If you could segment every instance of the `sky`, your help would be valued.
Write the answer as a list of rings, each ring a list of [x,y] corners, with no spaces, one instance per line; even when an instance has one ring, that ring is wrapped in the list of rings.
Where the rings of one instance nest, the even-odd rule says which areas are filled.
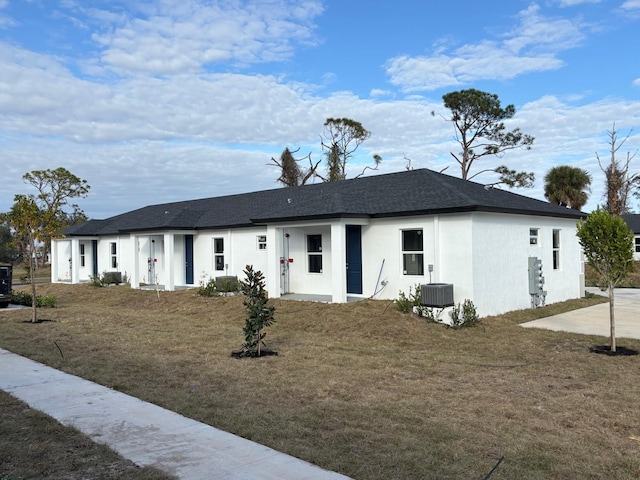
[[[353,178],[379,154],[383,159],[377,174],[424,167],[460,177],[460,169],[450,153],[460,151],[441,96],[452,91],[473,88],[498,95],[503,106],[514,104],[517,114],[504,123],[536,138],[531,150],[509,150],[503,158],[480,160],[471,173],[502,165],[536,173],[535,187],[514,192],[543,200],[544,175],[555,165],[572,165],[586,170],[594,177],[586,212],[603,203],[604,179],[597,161],[609,162],[610,133],[615,127],[619,141],[630,135],[618,153],[623,160],[640,148],[640,0],[447,1],[384,0],[0,0],[0,212],[9,211],[15,194],[37,193],[21,179],[26,172],[64,167],[92,186],[88,198],[75,200],[90,218],[105,218],[147,205],[277,188],[278,168],[267,164],[287,147],[316,161],[323,159],[320,144],[326,118],[352,118],[372,132],[348,167],[348,177]],[[483,184],[496,181],[489,173],[474,178]],[[631,162],[630,172],[640,172],[640,155]],[[638,200],[632,200],[632,209],[640,211]]]

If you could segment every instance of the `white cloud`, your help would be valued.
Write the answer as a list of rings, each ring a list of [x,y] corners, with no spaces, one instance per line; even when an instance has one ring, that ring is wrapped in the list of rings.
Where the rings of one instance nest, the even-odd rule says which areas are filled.
[[[102,49],[101,60],[105,66],[121,72],[163,75],[197,71],[208,66],[230,61],[238,65],[284,60],[292,55],[294,43],[313,43],[314,19],[323,12],[319,0],[255,0],[241,3],[217,2],[204,3],[191,0],[165,0],[141,5],[143,9],[136,18],[130,15],[114,17],[114,13],[95,10],[89,12],[95,20],[106,21],[108,26],[101,34],[94,34],[93,38]],[[113,28],[113,20],[118,20],[117,28]]]
[[[577,5],[592,3],[600,3],[603,1],[601,0],[559,0],[559,6],[562,7],[576,6]]]
[[[479,80],[494,79],[511,79],[526,73],[558,69],[565,64],[556,55],[561,51],[578,46],[584,37],[579,24],[565,19],[548,19],[539,15],[539,7],[534,5],[519,13],[520,23],[514,30],[504,35],[502,40],[486,40],[473,44],[466,44],[447,54],[445,48],[439,44],[437,48],[438,52],[431,56],[401,56],[393,58],[387,62],[386,67],[391,83],[400,87],[406,92],[429,90],[450,86],[455,86]]]
[[[633,10],[640,9],[640,0],[626,0],[621,6],[622,9],[627,10]]]

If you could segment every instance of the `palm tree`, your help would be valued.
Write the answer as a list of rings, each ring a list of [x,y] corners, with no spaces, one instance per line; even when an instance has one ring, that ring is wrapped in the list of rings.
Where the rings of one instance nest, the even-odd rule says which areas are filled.
[[[565,166],[558,166],[553,168],[546,174],[545,178],[544,195],[550,202],[561,206],[565,206],[575,210],[580,210],[587,202],[590,190],[591,179],[591,175],[586,171],[577,167]]]

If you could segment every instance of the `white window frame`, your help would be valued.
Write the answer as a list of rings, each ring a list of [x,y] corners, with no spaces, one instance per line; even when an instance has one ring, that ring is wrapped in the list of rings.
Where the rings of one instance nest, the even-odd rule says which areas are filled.
[[[118,268],[117,255],[117,242],[110,242],[110,250],[111,264],[111,268],[115,268],[116,269]]]
[[[561,229],[552,229],[552,256],[553,270],[561,270]]]
[[[267,236],[265,235],[258,235],[256,238],[257,246],[257,250],[260,251],[266,251],[267,249]]]
[[[225,271],[224,244],[224,237],[214,237],[213,240],[214,265],[214,271]]]
[[[79,245],[80,261],[80,265],[81,267],[85,267],[85,245],[84,243],[80,243]]]
[[[640,236],[636,236],[635,238],[634,236],[634,249],[635,253],[640,253]]]
[[[314,274],[319,274],[323,273],[323,265],[322,242],[322,234],[308,234],[306,237],[307,265],[307,272]],[[318,239],[319,241],[314,245],[311,243],[312,239]],[[315,267],[312,271],[312,266],[316,267],[319,260],[319,269]]]
[[[540,229],[536,227],[532,227],[530,228],[529,229],[529,244],[532,246],[540,246]]]
[[[422,228],[415,228],[411,229],[405,229],[401,230],[401,241],[402,269],[403,275],[418,276],[424,276],[424,232]],[[405,235],[410,232],[417,232],[421,244],[419,249],[406,248]],[[408,259],[413,264],[419,265],[418,271],[409,273],[407,266]]]

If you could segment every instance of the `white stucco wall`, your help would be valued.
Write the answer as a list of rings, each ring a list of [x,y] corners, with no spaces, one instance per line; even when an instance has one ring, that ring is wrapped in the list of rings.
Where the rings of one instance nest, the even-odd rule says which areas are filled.
[[[553,303],[581,296],[580,283],[581,262],[579,245],[575,236],[576,230],[574,220],[559,219],[545,217],[478,213],[473,215],[473,240],[472,245],[474,288],[472,299],[481,315],[496,314],[518,309],[530,308],[531,302],[528,286],[528,256],[537,257],[542,261],[543,275],[545,279],[546,303]],[[560,268],[554,271],[553,264],[552,233],[554,229],[560,230]],[[538,244],[530,245],[530,228],[538,228]]]
[[[270,295],[277,296],[281,289],[281,274],[280,257],[294,260],[289,265],[289,293],[333,295],[335,301],[345,300],[346,296],[341,290],[346,284],[346,266],[345,249],[339,242],[344,240],[344,231],[347,225],[359,224],[362,230],[362,297],[367,298],[375,294],[376,299],[395,299],[401,291],[406,293],[417,284],[436,283],[450,283],[454,285],[454,299],[456,303],[471,299],[482,316],[529,307],[528,278],[528,256],[535,256],[542,260],[548,303],[579,297],[581,263],[579,245],[575,236],[575,221],[555,218],[485,213],[468,213],[428,216],[401,217],[386,219],[344,219],[334,221],[333,230],[330,221],[302,222],[266,227],[188,232],[194,239],[194,286],[215,276],[232,275],[242,278],[245,266],[249,264],[262,271],[269,280]],[[148,276],[148,262],[151,242],[154,241],[155,272],[159,284],[172,288],[185,285],[185,231],[175,231],[101,237],[98,241],[98,272],[119,271],[130,276],[137,270],[137,282],[154,283]],[[87,280],[92,271],[91,239],[57,239],[54,254],[55,267],[52,271],[52,281],[71,281],[68,259],[79,251],[80,242],[85,244],[85,267],[74,272],[80,281]],[[403,271],[402,230],[422,229],[423,235],[424,275],[406,275]],[[308,266],[307,235],[322,235],[322,273],[311,273]],[[224,238],[224,270],[215,270],[214,238]],[[560,268],[553,270],[552,229],[560,229]],[[118,267],[111,267],[111,242],[116,242]],[[538,245],[530,245],[530,227],[539,229]],[[262,234],[269,239],[266,249],[258,249],[258,238]]]
[[[433,217],[404,217],[388,219],[374,219],[367,225],[362,227],[363,285],[363,296],[368,297],[375,292],[378,279],[380,275],[380,283],[386,282],[386,286],[374,297],[377,299],[396,299],[401,290],[406,294],[417,284],[429,283],[428,264],[435,264],[435,252],[434,221]],[[402,241],[402,230],[411,230],[422,229],[423,235],[424,275],[404,275],[403,270]],[[432,275],[435,282],[437,273],[435,270]],[[378,283],[378,290],[383,286]]]

